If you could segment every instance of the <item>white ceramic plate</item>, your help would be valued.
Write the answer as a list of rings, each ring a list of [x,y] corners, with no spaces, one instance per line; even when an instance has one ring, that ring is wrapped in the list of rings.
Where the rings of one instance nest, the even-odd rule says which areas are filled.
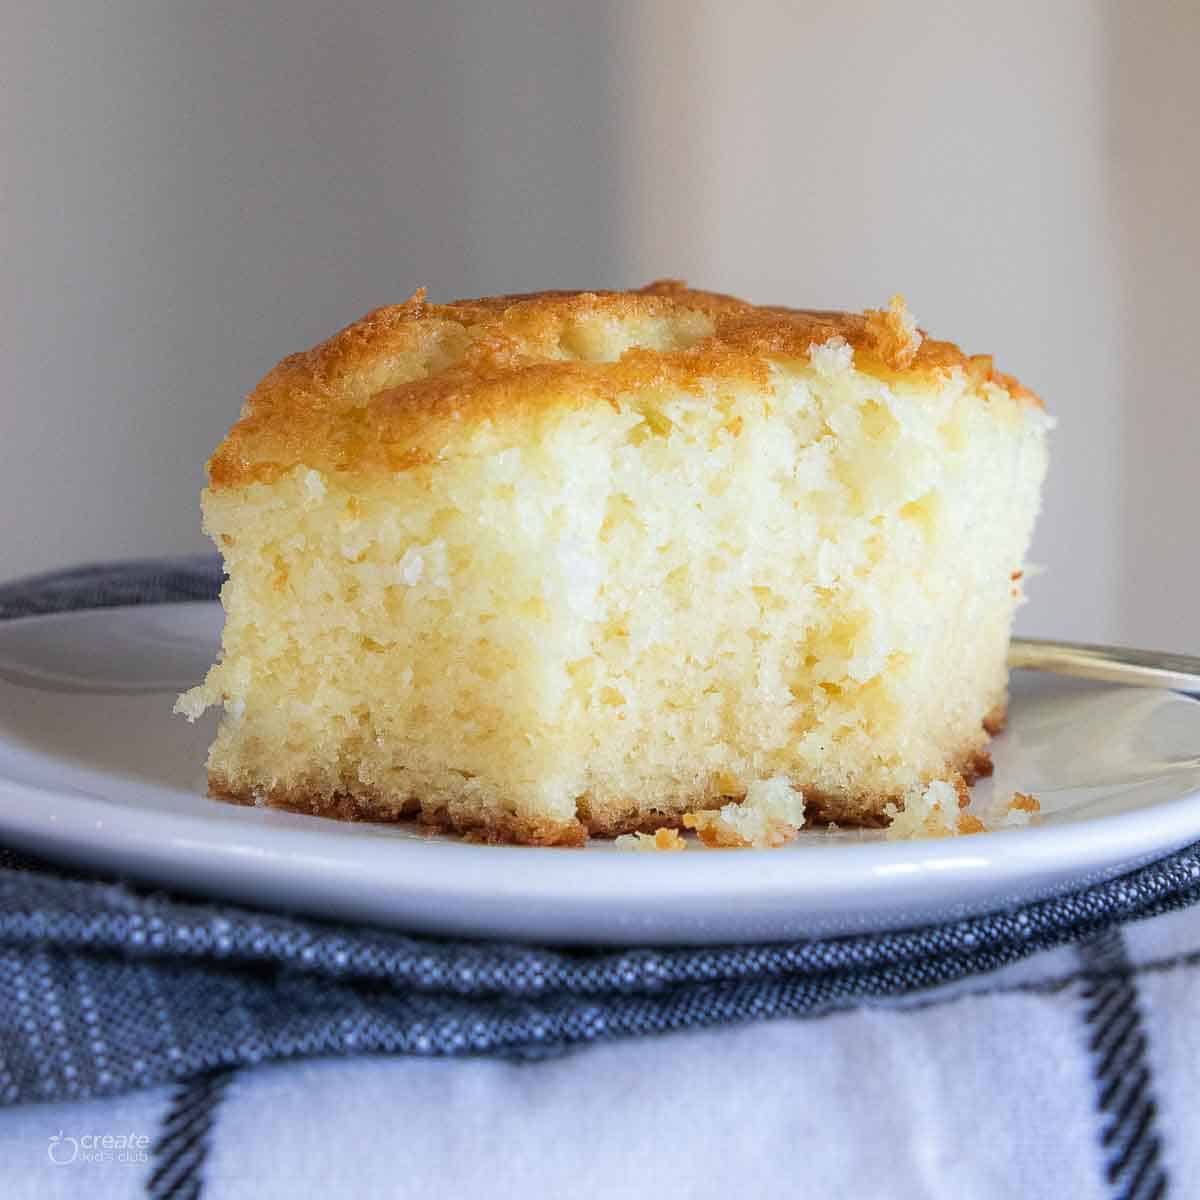
[[[1045,815],[1029,829],[921,842],[887,842],[877,833],[807,833],[781,850],[630,854],[598,841],[581,850],[481,846],[423,833],[408,825],[353,824],[215,802],[205,797],[204,760],[215,719],[190,724],[170,714],[175,693],[202,677],[214,654],[222,617],[216,604],[179,604],[91,611],[0,623],[0,842],[44,856],[204,895],[432,933],[596,944],[758,942],[888,928],[992,910],[1111,877],[1200,837],[1200,703],[1169,692],[1108,687],[1032,675],[1015,677],[1008,731],[995,743],[996,776],[975,789],[979,809],[1016,790],[1036,793]]]

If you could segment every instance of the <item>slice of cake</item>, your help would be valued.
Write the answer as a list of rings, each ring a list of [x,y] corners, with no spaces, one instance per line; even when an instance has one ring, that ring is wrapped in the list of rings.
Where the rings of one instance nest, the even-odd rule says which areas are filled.
[[[284,360],[259,386],[210,463],[204,525],[226,559],[222,659],[177,706],[191,718],[216,703],[225,709],[208,764],[213,795],[343,818],[405,817],[495,840],[574,845],[587,837],[679,826],[684,814],[727,806],[760,782],[781,779],[801,794],[809,821],[884,823],[884,808],[936,780],[958,787],[982,768],[1006,701],[1006,645],[1046,464],[1047,418],[1037,398],[982,358],[922,337],[900,300],[863,316],[762,307],[666,281],[629,293],[548,293],[431,305],[420,291],[403,305],[376,311],[313,350]]]

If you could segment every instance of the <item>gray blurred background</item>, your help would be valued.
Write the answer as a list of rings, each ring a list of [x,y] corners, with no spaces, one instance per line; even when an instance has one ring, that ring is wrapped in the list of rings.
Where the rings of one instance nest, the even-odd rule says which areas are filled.
[[[0,114],[4,387],[0,400],[0,579],[82,560],[205,549],[196,508],[204,461],[237,413],[241,398],[276,360],[423,283],[435,298],[552,287],[628,287],[665,274],[766,302],[858,309],[902,290],[925,327],[997,359],[1042,394],[1058,420],[1047,503],[1033,558],[1046,566],[1020,619],[1027,632],[1200,650],[1194,468],[1200,441],[1200,364],[1189,301],[1199,265],[1200,6],[1189,3],[941,3],[614,2],[392,3],[109,3],[5,6]]]

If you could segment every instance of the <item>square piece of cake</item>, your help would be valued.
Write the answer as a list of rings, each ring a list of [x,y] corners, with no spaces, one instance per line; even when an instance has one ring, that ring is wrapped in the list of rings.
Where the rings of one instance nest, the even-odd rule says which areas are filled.
[[[959,788],[987,764],[986,743],[1004,717],[1007,645],[1046,464],[1047,418],[1038,399],[983,358],[922,336],[900,300],[861,315],[762,307],[666,281],[629,293],[551,293],[432,304],[422,294],[369,315],[311,351],[286,359],[261,382],[210,463],[203,518],[227,565],[222,656],[205,681],[177,705],[192,719],[214,703],[225,709],[208,764],[213,795],[345,818],[407,817],[492,840],[556,844],[680,824],[685,814],[729,804],[760,782],[782,778],[803,794],[808,819],[882,824],[885,807],[938,780]]]

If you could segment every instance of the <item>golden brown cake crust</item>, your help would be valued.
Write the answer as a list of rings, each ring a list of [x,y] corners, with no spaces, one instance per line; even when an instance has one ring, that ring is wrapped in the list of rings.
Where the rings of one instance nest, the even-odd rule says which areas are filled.
[[[494,844],[578,847],[593,836],[609,838],[634,832],[653,833],[662,828],[684,828],[684,813],[720,808],[737,797],[708,795],[691,800],[674,812],[609,809],[603,812],[591,811],[585,800],[580,806],[580,818],[569,822],[534,821],[512,813],[498,813],[484,809],[462,810],[427,806],[414,797],[398,798],[362,784],[354,791],[325,795],[302,788],[261,789],[235,786],[214,771],[209,773],[209,791],[212,798],[247,806],[261,803],[268,807],[346,821],[396,822],[410,819],[431,830],[456,833],[470,840]],[[857,827],[882,827],[887,823],[884,806],[899,801],[900,796],[830,795],[804,790],[806,825],[817,826],[830,822]],[[968,786],[992,771],[991,755],[980,744],[962,751],[946,770],[959,792],[961,806],[969,801]]]
[[[927,339],[914,328],[898,297],[889,308],[857,314],[754,305],[726,295],[690,289],[678,281],[665,280],[628,292],[548,292],[430,304],[421,289],[403,304],[374,311],[310,351],[287,358],[269,373],[247,400],[240,419],[209,462],[210,485],[217,490],[270,481],[299,464],[320,470],[391,473],[439,461],[466,426],[555,407],[570,409],[605,403],[619,408],[641,389],[665,387],[695,392],[706,384],[744,381],[766,385],[772,360],[807,361],[811,346],[841,337],[854,348],[859,369],[888,379],[923,378],[961,367],[977,384],[994,383],[1025,403],[1041,406],[1037,396],[994,368],[989,356],[967,356],[952,343]],[[613,362],[589,356],[588,334],[610,323],[657,322],[669,331],[667,348],[631,347]]]

